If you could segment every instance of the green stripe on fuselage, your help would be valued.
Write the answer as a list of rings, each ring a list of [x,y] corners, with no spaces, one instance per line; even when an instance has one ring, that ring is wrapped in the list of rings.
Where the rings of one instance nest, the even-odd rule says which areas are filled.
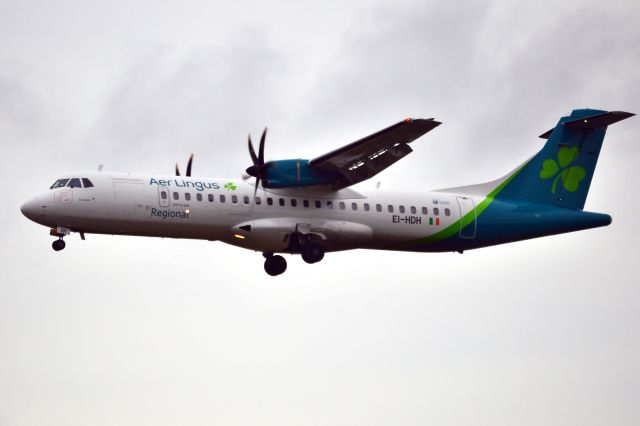
[[[437,242],[458,234],[460,230],[472,223],[493,201],[495,197],[528,163],[528,162],[523,165],[490,193],[486,197],[482,202],[475,207],[475,213],[473,210],[464,215],[463,217],[441,231],[429,236],[407,242],[411,244],[428,243],[432,243]]]

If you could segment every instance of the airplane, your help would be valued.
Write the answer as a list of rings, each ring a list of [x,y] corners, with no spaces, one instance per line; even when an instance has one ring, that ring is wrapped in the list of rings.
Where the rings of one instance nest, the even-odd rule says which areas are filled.
[[[607,126],[635,115],[629,112],[577,109],[560,119],[555,127],[541,135],[546,142],[541,150],[505,176],[491,182],[428,192],[408,193],[392,190],[356,191],[350,186],[371,178],[413,151],[410,144],[442,123],[432,119],[406,119],[359,140],[313,159],[264,160],[266,129],[262,134],[257,155],[249,135],[248,144],[252,165],[246,169],[245,179],[191,177],[193,154],[189,159],[185,176],[181,176],[177,163],[174,175],[151,175],[97,171],[66,174],[44,192],[21,206],[22,213],[32,221],[50,228],[50,235],[57,238],[51,245],[56,252],[65,248],[64,237],[75,231],[84,240],[87,233],[197,239],[216,241],[263,253],[265,271],[273,277],[284,273],[288,265],[282,254],[299,254],[309,265],[321,261],[328,252],[356,249],[369,249],[420,252],[456,252],[609,225],[613,219],[607,214],[583,211]]]

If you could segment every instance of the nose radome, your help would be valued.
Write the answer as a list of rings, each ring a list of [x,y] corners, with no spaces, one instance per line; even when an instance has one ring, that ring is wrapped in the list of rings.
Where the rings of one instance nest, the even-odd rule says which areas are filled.
[[[22,205],[20,209],[23,215],[33,221],[37,214],[38,206],[38,202],[36,198],[33,198]]]

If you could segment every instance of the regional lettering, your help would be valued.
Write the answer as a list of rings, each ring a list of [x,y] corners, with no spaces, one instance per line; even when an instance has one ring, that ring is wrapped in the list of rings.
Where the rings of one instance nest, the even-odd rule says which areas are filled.
[[[152,208],[151,211],[151,216],[160,217],[164,219],[170,218],[187,219],[189,218],[189,213],[181,211],[163,210]]]

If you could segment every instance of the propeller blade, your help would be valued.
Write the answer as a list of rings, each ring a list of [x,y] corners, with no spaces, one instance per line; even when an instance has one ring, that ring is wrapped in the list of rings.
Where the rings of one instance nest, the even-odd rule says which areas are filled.
[[[258,188],[260,181],[260,177],[259,174],[256,178],[256,181],[254,190],[253,199],[253,200],[255,204],[255,200]]]
[[[259,153],[258,158],[260,166],[264,165],[264,150],[266,135],[267,131],[267,127],[266,126],[262,134],[259,147]]]
[[[176,176],[180,176],[179,167],[178,168],[178,163],[176,163],[175,170],[175,172]]]
[[[192,167],[193,158],[194,154],[192,153],[189,158],[186,171],[186,175],[187,177],[191,177],[191,173]]]
[[[251,138],[249,134],[248,139],[248,145],[249,151],[253,164],[256,165],[258,164],[258,158],[252,145]]]

